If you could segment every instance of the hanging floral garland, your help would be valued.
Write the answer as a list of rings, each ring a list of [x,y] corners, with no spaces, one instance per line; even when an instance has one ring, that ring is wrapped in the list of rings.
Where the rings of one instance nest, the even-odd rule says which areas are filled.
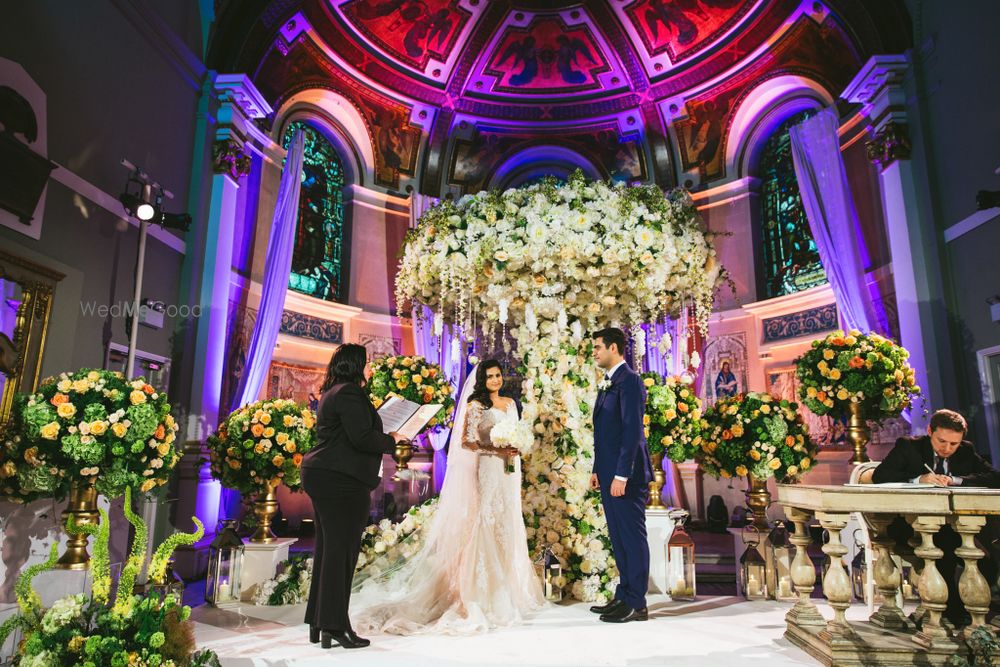
[[[680,189],[665,196],[656,186],[630,186],[589,181],[578,170],[564,183],[551,178],[513,190],[483,192],[429,209],[406,238],[396,282],[397,304],[421,303],[434,311],[434,331],[439,336],[449,322],[462,340],[514,340],[523,378],[523,419],[533,426],[537,442],[524,464],[524,507],[530,546],[535,553],[548,546],[563,563],[575,597],[585,600],[608,599],[617,577],[598,494],[588,490],[594,447],[591,421],[597,380],[588,333],[611,324],[632,329],[636,349],[646,349],[645,333],[639,326],[692,304],[697,322],[704,328],[711,310],[715,288],[723,276],[709,235],[699,223],[691,197]]]

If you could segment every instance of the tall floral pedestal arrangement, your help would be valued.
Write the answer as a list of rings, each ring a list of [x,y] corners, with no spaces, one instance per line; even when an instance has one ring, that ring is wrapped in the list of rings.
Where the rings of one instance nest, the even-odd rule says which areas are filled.
[[[847,436],[854,449],[853,464],[869,461],[865,448],[870,439],[869,420],[879,421],[900,415],[921,392],[915,381],[915,371],[908,363],[909,351],[890,340],[877,334],[852,330],[848,332],[835,331],[824,338],[813,342],[810,350],[797,360],[797,376],[800,382],[800,398],[811,411],[820,416],[831,415],[848,420]]]
[[[770,547],[766,542],[772,530],[765,513],[772,500],[766,484],[771,477],[787,483],[796,481],[797,477],[811,468],[818,450],[809,436],[808,429],[797,409],[797,404],[762,393],[749,393],[719,400],[706,412],[705,419],[708,423],[697,459],[705,472],[719,478],[747,477],[747,504],[752,513],[746,529],[733,529],[742,540],[737,540],[737,551],[742,551],[744,544],[756,544],[767,578],[757,578],[763,597],[774,597],[780,591],[764,585],[765,581],[774,579],[773,565],[764,558]],[[737,561],[748,553],[736,553]]]
[[[591,356],[589,333],[610,324],[632,329],[637,349],[645,349],[645,335],[640,325],[692,304],[700,323],[705,323],[721,273],[709,236],[699,224],[690,196],[680,190],[667,195],[653,186],[630,187],[589,181],[578,171],[564,183],[551,179],[505,192],[482,192],[431,208],[407,237],[397,277],[397,303],[420,302],[434,311],[434,331],[440,336],[446,322],[465,341],[513,340],[523,379],[523,419],[533,426],[537,441],[525,460],[523,504],[531,549],[537,555],[548,547],[560,561],[574,597],[586,600],[607,600],[617,576],[598,493],[587,490],[593,463],[593,433],[591,423],[598,374]]]
[[[708,425],[702,414],[702,406],[689,376],[669,376],[665,378],[654,372],[643,373],[643,381],[647,392],[645,417],[647,445],[654,471],[655,479],[650,485],[650,500],[646,508],[664,508],[660,497],[665,481],[663,462],[665,456],[673,463],[682,463],[694,458],[703,438],[703,431]]]
[[[0,454],[0,497],[20,503],[46,498],[61,499],[69,495],[69,504],[63,515],[64,521],[73,520],[78,526],[97,525],[97,495],[118,499],[129,488],[145,493],[165,484],[179,457],[175,444],[177,426],[171,414],[167,395],[147,383],[144,378],[128,379],[118,372],[90,369],[84,369],[43,380],[35,393],[18,395]],[[65,552],[56,565],[60,569],[79,570],[88,568],[87,533],[70,534]]]

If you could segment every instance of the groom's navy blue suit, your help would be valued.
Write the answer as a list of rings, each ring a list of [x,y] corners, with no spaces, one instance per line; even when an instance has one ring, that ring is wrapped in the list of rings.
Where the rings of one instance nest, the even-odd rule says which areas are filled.
[[[648,483],[654,478],[644,433],[645,389],[641,377],[624,364],[615,371],[608,389],[599,393],[594,412],[595,458],[593,472],[597,475],[614,555],[621,578],[614,597],[636,610],[645,608],[649,573],[649,551],[645,521],[645,507],[648,496]],[[624,496],[611,496],[610,488],[615,476],[627,478]]]

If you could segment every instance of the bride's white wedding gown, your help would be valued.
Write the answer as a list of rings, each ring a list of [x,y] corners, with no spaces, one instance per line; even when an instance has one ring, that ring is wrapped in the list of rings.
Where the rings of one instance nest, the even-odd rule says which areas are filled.
[[[515,405],[506,410],[495,407],[487,409],[472,401],[464,411],[461,445],[453,439],[444,485],[436,512],[423,527],[424,539],[420,550],[391,575],[368,578],[352,596],[351,608],[354,628],[359,633],[415,634],[420,633],[471,634],[520,623],[529,613],[545,605],[540,582],[528,554],[525,528],[521,511],[521,477],[519,459],[512,474],[505,472],[505,460],[493,451],[489,432],[498,421],[518,419]]]

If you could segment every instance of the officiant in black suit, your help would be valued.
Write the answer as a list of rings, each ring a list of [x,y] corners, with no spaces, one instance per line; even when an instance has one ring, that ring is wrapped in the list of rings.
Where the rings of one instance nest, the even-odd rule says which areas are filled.
[[[370,644],[369,640],[358,637],[352,629],[348,613],[352,581],[360,550],[363,531],[369,518],[372,492],[381,482],[383,454],[393,454],[397,443],[404,439],[396,433],[384,434],[381,420],[364,388],[371,375],[366,349],[362,345],[344,344],[332,356],[322,388],[316,423],[317,446],[304,456],[301,467],[302,487],[311,499],[315,514],[316,536],[311,587],[304,620],[310,625],[310,642],[322,642],[323,648],[330,648],[334,642],[345,648],[360,648]]]
[[[967,432],[967,423],[962,415],[954,411],[941,409],[932,415],[926,436],[900,438],[885,459],[874,470],[872,479],[874,483],[904,482],[927,483],[945,487],[954,486],[1000,488],[1000,473],[981,457],[970,442],[964,439]],[[938,562],[938,568],[949,587],[949,600],[945,616],[956,625],[967,624],[967,615],[961,602],[955,572],[958,562],[954,551],[961,543],[961,537],[949,526],[944,524],[935,537],[935,543],[945,554]],[[989,582],[995,585],[997,566],[995,538],[1000,535],[995,521],[989,520],[978,538],[986,549],[987,557],[980,561],[980,567]],[[899,543],[904,543],[914,534],[912,529],[900,516],[889,526],[888,533]]]

